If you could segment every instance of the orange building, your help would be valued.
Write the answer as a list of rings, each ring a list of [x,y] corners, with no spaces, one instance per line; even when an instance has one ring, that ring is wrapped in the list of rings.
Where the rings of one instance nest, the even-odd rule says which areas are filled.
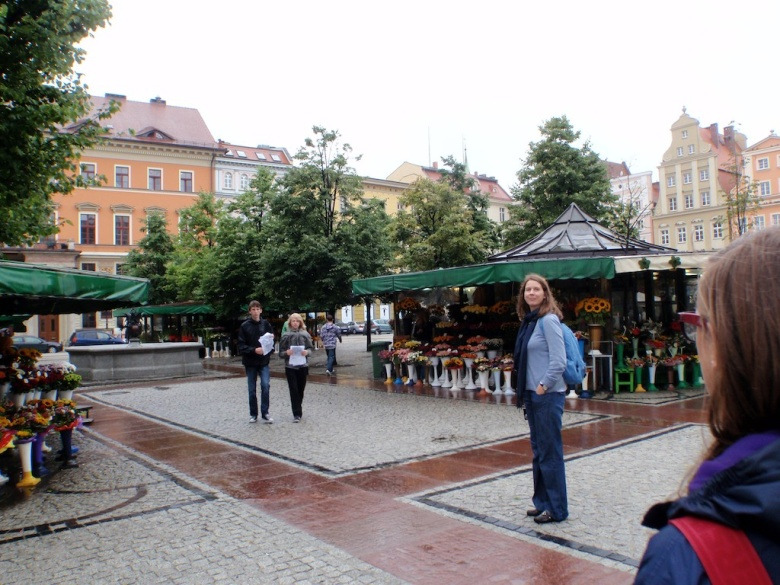
[[[767,226],[775,226],[780,225],[780,137],[773,133],[744,151],[745,171],[755,183],[760,206],[748,219],[749,223],[749,229],[762,229]]]

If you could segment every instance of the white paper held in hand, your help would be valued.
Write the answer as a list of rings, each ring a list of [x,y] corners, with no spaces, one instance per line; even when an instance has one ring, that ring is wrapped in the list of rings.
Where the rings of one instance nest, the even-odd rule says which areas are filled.
[[[269,355],[273,351],[274,347],[274,337],[272,333],[265,333],[259,338],[259,342],[263,350],[264,355]]]
[[[290,349],[292,351],[292,355],[290,356],[289,363],[290,366],[301,366],[306,365],[306,358],[303,354],[305,347],[303,346],[291,346]]]

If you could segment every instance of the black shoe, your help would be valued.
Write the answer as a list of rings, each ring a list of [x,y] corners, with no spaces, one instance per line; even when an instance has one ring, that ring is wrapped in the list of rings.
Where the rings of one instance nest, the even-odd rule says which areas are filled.
[[[295,423],[299,423],[301,421],[301,417],[297,416],[295,416],[293,422]]]
[[[535,508],[532,508],[527,510],[526,514],[530,517],[534,517],[539,516],[542,512],[542,511]]]
[[[535,522],[541,524],[554,522],[558,522],[558,520],[554,519],[548,511],[544,511],[537,516],[533,518]]]

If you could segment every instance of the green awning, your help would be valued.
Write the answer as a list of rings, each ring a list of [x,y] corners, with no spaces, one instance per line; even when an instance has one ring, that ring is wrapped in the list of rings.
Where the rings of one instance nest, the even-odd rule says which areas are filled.
[[[94,272],[9,261],[0,261],[0,305],[6,313],[52,314],[81,313],[112,309],[118,307],[137,305],[147,301],[150,283],[145,279]]]
[[[615,275],[614,259],[610,257],[599,258],[582,258],[503,262],[441,269],[423,272],[405,273],[353,280],[352,285],[353,294],[359,296],[428,288],[474,286],[490,284],[522,281],[527,274],[534,273],[543,276],[549,280],[564,279],[604,278],[612,279]]]
[[[164,305],[146,306],[135,308],[127,308],[117,309],[113,311],[114,317],[126,317],[131,311],[140,316],[167,315],[195,315],[214,314],[214,310],[210,305],[193,303],[173,303]]]

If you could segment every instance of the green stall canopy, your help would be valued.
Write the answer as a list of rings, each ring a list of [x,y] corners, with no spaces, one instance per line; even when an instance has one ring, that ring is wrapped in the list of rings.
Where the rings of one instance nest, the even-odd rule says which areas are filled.
[[[213,308],[206,304],[201,304],[187,302],[183,303],[175,303],[163,305],[152,305],[135,308],[127,308],[117,309],[113,311],[114,317],[126,317],[132,312],[140,316],[167,315],[197,315],[214,314]]]
[[[402,273],[371,278],[352,280],[353,295],[360,296],[429,288],[474,286],[498,283],[521,282],[527,274],[536,273],[550,280],[564,279],[605,278],[612,279],[615,275],[615,266],[614,259],[610,257],[582,258],[501,262],[410,273]]]
[[[0,308],[5,313],[58,314],[91,312],[141,304],[147,301],[149,290],[149,283],[147,279],[115,275],[65,268],[59,268],[20,262],[0,261]]]

